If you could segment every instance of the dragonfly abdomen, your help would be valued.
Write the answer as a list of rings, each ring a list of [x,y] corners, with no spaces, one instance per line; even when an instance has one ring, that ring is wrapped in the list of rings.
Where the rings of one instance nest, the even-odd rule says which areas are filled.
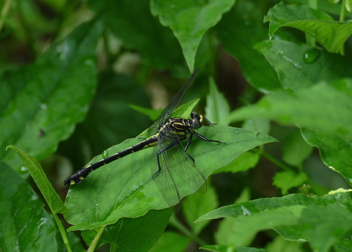
[[[64,185],[72,184],[78,184],[84,180],[92,171],[97,169],[102,166],[118,159],[126,156],[130,154],[138,151],[143,149],[155,146],[157,142],[158,134],[156,134],[139,143],[133,146],[115,154],[99,161],[95,163],[89,165],[83,168],[75,173],[69,177],[64,181]]]

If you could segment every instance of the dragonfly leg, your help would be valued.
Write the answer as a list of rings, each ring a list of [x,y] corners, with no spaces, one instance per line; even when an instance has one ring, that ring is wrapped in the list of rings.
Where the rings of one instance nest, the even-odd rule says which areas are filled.
[[[224,143],[226,142],[222,142],[217,140],[212,140],[208,139],[205,137],[201,135],[196,132],[194,132],[195,135],[201,139],[205,141],[211,142]]]
[[[174,146],[179,143],[179,140],[178,139],[172,142],[168,145],[160,150],[157,154],[158,170],[152,175],[152,179],[154,179],[155,176],[161,171],[160,160],[159,158],[160,154],[161,154],[166,151],[170,148]]]
[[[187,151],[189,146],[191,142],[193,137],[193,133],[191,133],[191,134],[186,145],[184,149],[189,158],[193,161],[193,165],[195,163],[194,159],[191,157]]]

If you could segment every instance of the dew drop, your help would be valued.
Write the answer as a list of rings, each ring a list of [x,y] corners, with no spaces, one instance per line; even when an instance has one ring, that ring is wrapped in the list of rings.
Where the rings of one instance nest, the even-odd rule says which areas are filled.
[[[243,215],[246,215],[244,216],[248,215],[247,216],[250,215],[252,214],[250,210],[249,210],[245,207],[243,205],[241,206],[243,213],[242,211]]]
[[[28,171],[27,167],[23,166],[19,169],[22,170],[20,171],[24,173]]]
[[[320,54],[319,50],[318,50],[314,48],[310,49],[309,49],[304,52],[304,54],[303,58],[304,62],[308,64],[312,63],[317,59]]]

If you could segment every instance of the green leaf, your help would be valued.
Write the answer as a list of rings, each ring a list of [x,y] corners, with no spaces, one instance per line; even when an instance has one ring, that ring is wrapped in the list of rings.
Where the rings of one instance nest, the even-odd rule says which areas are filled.
[[[305,140],[310,144],[318,148],[320,156],[325,165],[331,169],[340,173],[351,186],[352,184],[352,173],[351,169],[352,157],[352,143],[350,139],[343,138],[336,136],[331,136],[320,132],[305,128],[306,129],[302,129],[302,134]]]
[[[233,239],[232,233],[236,223],[236,219],[232,218],[225,218],[220,221],[219,226],[215,234],[215,238],[216,244],[226,245],[227,246],[232,246],[230,245],[233,244],[232,238]],[[250,195],[249,188],[247,188],[242,191],[241,195],[237,198],[235,203],[240,203],[245,202],[250,200]],[[252,240],[250,237],[248,240],[244,240],[239,244],[237,245],[242,246],[250,245],[252,241],[255,238],[253,234]]]
[[[68,210],[55,190],[51,184],[48,180],[41,166],[38,161],[26,153],[15,146],[11,145],[6,148],[10,148],[14,150],[18,154],[22,160],[26,169],[28,170],[46,201],[52,212],[53,213],[61,213],[65,214]]]
[[[221,43],[225,50],[227,52],[238,60],[241,68],[241,71],[248,82],[257,89],[265,91],[274,90],[280,87],[280,83],[275,72],[263,55],[253,48],[255,44],[268,38],[268,32],[262,21],[264,13],[262,8],[258,8],[258,1],[243,0],[241,1],[237,1],[236,4],[231,11],[225,14],[222,19],[214,28],[214,29],[221,41]],[[248,33],[250,30],[250,36]]]
[[[297,187],[301,185],[305,182],[306,182],[308,178],[306,174],[302,172],[298,174],[292,171],[282,171],[284,172],[280,172],[276,173],[273,179],[273,185],[281,189],[281,193],[284,195],[285,193],[286,195],[288,190],[294,187]]]
[[[255,167],[259,161],[260,155],[259,151],[255,152],[246,152],[242,154],[234,160],[229,164],[215,171],[213,174],[217,174],[223,172],[230,172],[234,173],[242,171],[246,171],[250,169]]]
[[[251,119],[245,120],[242,126],[242,128],[249,130],[256,131],[266,134],[269,134],[270,130],[270,123],[268,119],[254,118],[256,119]]]
[[[282,2],[270,9],[264,21],[270,21],[269,34],[271,38],[280,27],[292,27],[300,30],[312,36],[323,46],[330,52],[337,53],[340,48],[352,33],[352,22],[339,22],[335,21],[328,15],[318,10],[314,10],[304,5],[300,6],[291,5],[287,5]]]
[[[191,238],[181,235],[177,233],[165,231],[163,234],[160,238],[158,242],[150,251],[151,252],[161,252],[165,251],[172,252],[178,252],[185,251],[188,245],[191,241]]]
[[[277,236],[271,243],[266,246],[266,250],[269,252],[283,251],[288,252],[304,252],[303,248],[301,248],[301,244],[302,243],[289,241],[280,236]]]
[[[288,223],[281,223],[280,216],[273,217],[273,222],[269,221],[271,214],[284,214],[286,210],[292,212],[297,210],[303,213],[302,210],[308,207],[325,206],[332,205],[336,203],[341,204],[348,204],[352,196],[352,192],[344,192],[340,193],[336,193],[324,196],[309,196],[301,194],[293,194],[277,198],[264,198],[238,204],[222,207],[209,213],[196,220],[199,221],[206,219],[214,219],[226,217],[234,218],[238,219],[241,216],[241,222],[235,222],[239,224],[236,228],[241,229],[233,233],[235,239],[240,239],[242,234],[238,234],[244,227],[245,229],[243,239],[247,238],[257,230],[272,227],[282,236],[286,239],[300,241],[309,240],[308,236],[304,235],[309,228],[305,228],[303,221],[301,222],[302,226],[297,227],[300,220],[305,215],[295,214],[291,215],[292,219],[287,219]],[[247,217],[253,216],[257,213],[261,213],[264,215],[255,217],[247,227],[245,219]],[[324,217],[313,219],[312,218],[311,223],[320,221],[324,225],[325,221]],[[255,225],[255,220],[261,223],[262,227],[259,226],[255,227],[249,225]],[[285,207],[289,207],[292,206],[295,208],[288,208],[284,211]],[[278,212],[272,212],[272,210],[278,210]],[[335,215],[331,211],[330,215]],[[265,220],[267,220],[268,224],[265,224]],[[238,237],[234,235],[240,235]]]
[[[230,107],[225,97],[222,93],[221,94],[217,88],[217,87],[213,78],[209,78],[209,94],[207,97],[207,105],[205,108],[206,115],[208,120],[209,120],[213,123],[215,123],[223,125],[228,125],[228,120],[227,118],[230,112]]]
[[[187,222],[191,229],[193,234],[198,235],[203,229],[206,226],[211,222],[207,221],[202,222],[194,223],[195,220],[204,214],[215,209],[219,205],[214,187],[208,186],[207,192],[205,194],[197,193],[188,196],[182,203],[182,209]]]
[[[226,252],[266,252],[266,250],[265,249],[261,249],[250,247],[242,247],[240,246],[235,248],[221,245],[205,245],[207,246],[202,246],[201,249],[209,251]]]
[[[287,90],[282,90],[274,92],[266,96],[255,105],[253,106],[241,108],[233,112],[230,116],[230,120],[232,121],[254,118],[262,118],[271,119],[285,125],[298,125],[303,128],[306,127],[316,130],[322,133],[327,133],[333,136],[340,136],[347,140],[352,138],[352,117],[350,116],[352,105],[351,93],[352,89],[352,80],[347,80],[329,83],[320,83],[311,87],[303,88],[294,92]]]
[[[18,174],[13,171],[9,166],[2,162],[0,164],[0,212],[1,216],[0,227],[0,244],[1,251],[57,251],[56,228],[52,218],[44,209],[44,205],[41,200],[28,184],[21,179]]]
[[[167,0],[151,0],[151,11],[154,16],[159,16],[160,22],[163,26],[170,27],[176,37],[181,45],[184,57],[191,72],[193,72],[194,66],[194,61],[197,49],[204,34],[208,29],[212,27],[220,21],[222,14],[230,10],[230,9],[234,4],[236,0],[213,0],[208,2],[190,1],[185,1],[179,0],[175,1]]]
[[[127,105],[134,110],[140,113],[148,116],[150,120],[155,121],[159,115],[160,115],[163,110],[164,109],[158,109],[158,110],[150,108],[147,108],[132,104]]]
[[[146,214],[138,218],[125,218],[112,225],[106,227],[99,241],[99,246],[106,244],[110,244],[110,246],[118,248],[118,251],[124,252],[133,251],[149,251],[158,240],[164,231],[168,223],[168,221],[173,211],[173,208],[169,208],[157,211],[150,211]],[[87,244],[91,244],[96,233],[93,229],[82,233],[83,238]]]
[[[71,33],[67,38],[51,47],[41,58],[34,63],[21,68],[3,73],[0,77],[0,92],[3,97],[0,102],[0,131],[2,135],[0,146],[0,159],[18,171],[22,162],[14,152],[5,152],[5,147],[11,144],[16,146],[30,155],[37,159],[42,159],[56,150],[59,142],[69,137],[73,132],[75,124],[83,120],[87,112],[87,105],[92,98],[96,87],[96,67],[95,50],[97,41],[102,29],[102,23],[91,21],[80,26]]]
[[[288,41],[280,40],[274,40],[272,41],[264,41],[255,45],[256,49],[261,52],[274,68],[281,83],[284,88],[297,89],[304,87],[310,86],[322,80],[328,81],[335,80],[347,77],[352,77],[352,71],[350,71],[352,64],[350,60],[340,55],[328,53],[315,49],[306,45],[299,45]],[[315,58],[308,61],[304,58],[309,58],[312,53]]]
[[[352,0],[346,0],[345,3],[345,7],[348,12],[352,12]]]
[[[170,206],[166,203],[155,182],[151,177],[157,169],[156,162],[149,163],[152,151],[152,149],[147,149],[115,161],[94,172],[79,185],[72,186],[66,199],[66,205],[71,212],[65,218],[71,223],[76,226],[70,228],[71,230],[84,229],[90,229],[95,227],[114,223],[121,218],[126,217],[137,217],[142,215],[151,209],[162,209]],[[200,134],[210,139],[214,139],[227,142],[225,143],[211,143],[205,142],[199,139],[194,139],[188,151],[188,152],[194,159],[199,170],[207,177],[215,170],[229,163],[240,154],[258,145],[275,141],[273,138],[262,134],[250,131],[218,125],[211,127],[204,127],[199,130]],[[116,153],[140,142],[138,139],[130,139],[107,150],[108,155]],[[194,189],[190,188],[187,183],[182,182],[182,178],[178,177],[173,179],[175,179],[181,198],[187,195],[194,193]],[[99,156],[92,160],[93,163],[102,158]]]
[[[352,228],[352,222],[351,207],[350,202],[347,206],[343,204],[337,203],[328,205],[312,206],[307,208],[303,210],[302,214],[299,220],[299,225],[301,228],[304,235],[310,242],[312,249],[316,251],[330,251],[331,246],[335,243],[342,238],[343,234]]]
[[[137,1],[121,0],[117,1],[103,0],[98,1],[92,0],[87,0],[88,4],[92,10],[96,13],[105,21],[107,25],[118,39],[122,41],[126,48],[138,50],[142,57],[142,61],[146,64],[150,65],[160,70],[169,69],[175,73],[182,71],[181,69],[187,70],[184,65],[185,62],[182,53],[181,48],[177,40],[173,35],[171,30],[162,26],[157,18],[151,15],[149,1]]]
[[[287,139],[286,137],[283,148],[283,160],[288,164],[294,166],[299,167],[301,166],[303,161],[309,156],[312,151],[312,147],[305,142],[302,138],[301,134],[299,130],[294,131]]]

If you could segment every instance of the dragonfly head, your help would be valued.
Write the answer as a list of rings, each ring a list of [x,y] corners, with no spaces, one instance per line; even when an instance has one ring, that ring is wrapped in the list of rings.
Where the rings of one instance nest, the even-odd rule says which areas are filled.
[[[203,124],[204,120],[210,125],[215,125],[215,123],[211,123],[208,119],[203,116],[198,114],[198,113],[193,111],[191,114],[192,122],[192,126],[195,130],[196,129],[200,128]]]

